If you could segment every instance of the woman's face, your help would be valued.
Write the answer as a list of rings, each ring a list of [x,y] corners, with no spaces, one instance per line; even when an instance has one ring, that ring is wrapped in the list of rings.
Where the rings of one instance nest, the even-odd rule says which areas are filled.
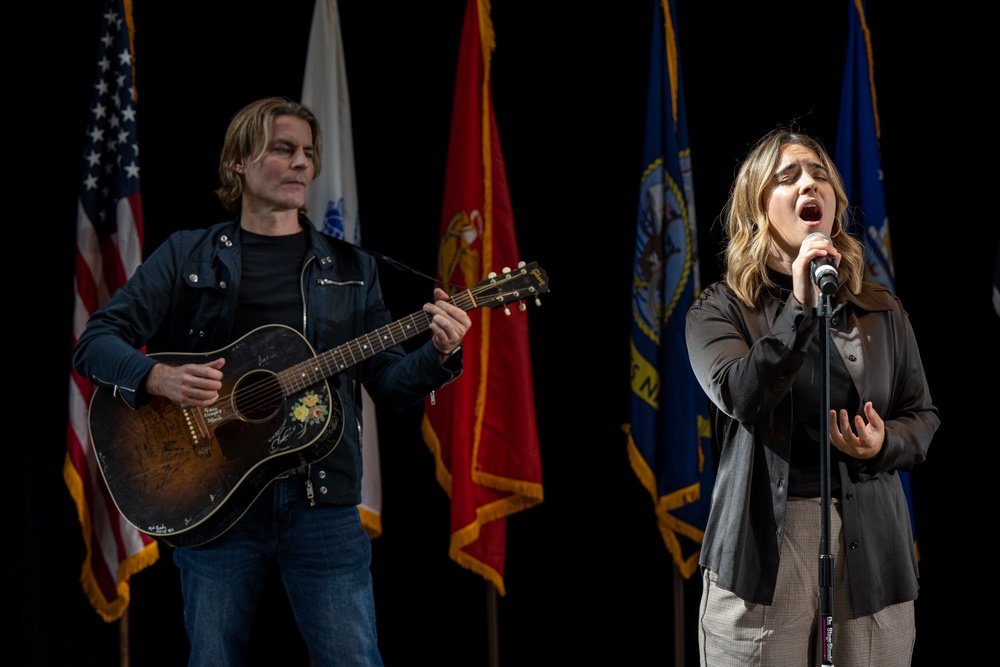
[[[818,232],[831,236],[836,210],[836,195],[828,172],[812,149],[798,144],[787,144],[782,147],[777,167],[772,177],[767,203],[767,213],[770,223],[771,257],[781,266],[790,270],[791,264],[797,256],[802,242],[809,234]]]

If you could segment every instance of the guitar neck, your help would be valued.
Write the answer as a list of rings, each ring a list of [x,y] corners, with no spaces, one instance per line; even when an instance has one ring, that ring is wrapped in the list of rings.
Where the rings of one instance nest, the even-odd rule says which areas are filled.
[[[421,310],[351,341],[277,373],[277,379],[285,396],[301,391],[418,335],[429,330],[433,317]],[[475,286],[461,291],[447,301],[467,312],[482,307],[496,308],[532,296],[537,300],[538,295],[548,291],[548,280],[545,271],[534,262],[528,264],[520,262],[516,270],[504,269],[502,275],[492,274]]]
[[[311,359],[292,366],[276,375],[285,396],[295,393],[346,370],[392,347],[429,330],[432,316],[421,310],[321,354]],[[467,290],[452,297],[449,302],[467,311],[477,307],[472,294]]]

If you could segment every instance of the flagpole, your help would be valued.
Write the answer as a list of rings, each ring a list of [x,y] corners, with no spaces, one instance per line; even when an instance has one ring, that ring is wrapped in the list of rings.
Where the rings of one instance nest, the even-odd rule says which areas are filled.
[[[489,667],[499,667],[498,609],[497,594],[497,590],[494,584],[490,581],[485,581],[486,591],[488,635],[488,645]]]
[[[673,598],[674,602],[674,663],[675,667],[684,667],[685,661],[685,648],[684,635],[685,631],[684,612],[684,580],[678,567],[673,567],[674,590],[674,594]]]
[[[118,622],[119,626],[119,643],[120,667],[129,667],[130,663],[129,626],[129,612],[127,606]]]

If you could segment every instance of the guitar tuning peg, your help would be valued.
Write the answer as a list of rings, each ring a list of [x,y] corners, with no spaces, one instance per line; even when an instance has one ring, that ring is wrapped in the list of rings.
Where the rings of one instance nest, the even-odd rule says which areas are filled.
[[[505,315],[510,316],[511,314],[510,308],[506,306],[505,305],[504,310]]]
[[[490,279],[492,279],[496,278],[497,274],[495,272],[490,272],[488,275],[489,280]]]
[[[517,265],[518,268],[522,268],[522,269],[526,266],[526,262],[522,261],[519,261]]]
[[[511,271],[512,270],[508,267],[504,267],[502,270],[502,273],[506,274],[505,275],[510,273]]]
[[[536,306],[540,307],[541,305],[541,303],[540,298],[536,296],[535,298],[535,302]]]
[[[522,312],[526,311],[527,307],[525,303],[522,301],[520,302],[519,303],[519,310]]]

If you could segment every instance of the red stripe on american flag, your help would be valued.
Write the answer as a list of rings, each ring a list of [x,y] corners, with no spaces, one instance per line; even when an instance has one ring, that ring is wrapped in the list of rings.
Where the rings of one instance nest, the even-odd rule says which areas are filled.
[[[82,311],[84,318],[89,317],[90,313],[96,308],[98,303],[97,286],[86,263],[79,247],[77,247],[75,255],[76,286],[77,296],[80,302],[75,308]],[[74,331],[73,346],[75,347],[77,337],[81,331]]]
[[[124,284],[126,277],[126,273],[119,256],[117,250],[114,237],[108,237],[101,243],[101,253],[104,260],[102,266],[104,272],[103,281],[105,285],[116,288]],[[113,292],[113,288],[108,290]]]

